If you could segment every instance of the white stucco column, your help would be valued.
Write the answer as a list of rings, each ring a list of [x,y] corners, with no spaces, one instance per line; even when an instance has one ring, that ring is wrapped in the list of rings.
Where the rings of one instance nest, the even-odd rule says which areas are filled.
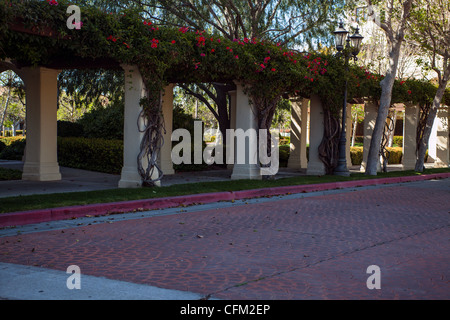
[[[309,99],[300,99],[298,100],[291,100],[291,119],[290,142],[290,153],[288,161],[288,168],[298,169],[302,169],[307,167],[306,145],[307,135],[307,123]]]
[[[363,159],[361,165],[360,171],[365,173],[367,162],[368,154],[369,152],[372,135],[374,129],[378,111],[378,105],[371,101],[369,101],[364,103],[364,121],[363,154]],[[379,160],[377,166],[377,171],[381,171],[381,164]]]
[[[236,127],[235,134],[236,138],[229,142],[235,146],[235,156],[234,154],[235,162],[231,178],[232,180],[245,179],[262,179],[258,158],[258,151],[256,135],[257,125],[257,115],[249,101],[249,97],[244,93],[242,85],[238,82],[236,82]],[[246,135],[245,140],[243,132]]]
[[[438,110],[436,116],[434,125],[436,126],[436,156],[434,164],[434,168],[445,168],[449,166],[449,111],[447,106],[441,106]]]
[[[22,73],[26,89],[26,98],[27,102],[26,107],[27,134],[25,156],[25,160],[22,177],[23,180],[48,181],[61,180],[60,169],[57,160],[57,77],[61,70],[48,69],[41,67],[36,68],[24,68]]]
[[[416,140],[418,119],[420,109],[419,105],[405,105],[405,113],[403,125],[403,146],[402,154],[403,152],[402,161],[402,170],[414,170],[416,162],[416,154],[417,144]]]
[[[232,90],[234,91],[229,91],[230,99],[230,129],[236,129],[236,90]],[[227,161],[227,169],[229,170],[233,169],[235,159],[234,158],[233,163],[228,163]],[[235,144],[230,144],[230,141],[227,141],[227,143],[226,150],[229,146],[234,148],[234,155],[236,151],[234,145]]]
[[[165,133],[163,132],[164,143],[161,148],[160,155],[158,162],[162,170],[164,175],[171,175],[175,173],[171,157],[172,143],[171,139],[173,124],[173,92],[174,84],[170,84],[164,88],[162,99],[162,110],[165,128]]]
[[[138,172],[137,159],[140,149],[140,145],[143,135],[138,129],[137,125],[139,116],[142,109],[140,105],[141,98],[145,97],[145,87],[141,76],[137,66],[121,65],[125,73],[125,92],[124,125],[124,145],[123,166],[119,183],[119,188],[134,188],[142,186],[142,179]]]
[[[326,172],[324,163],[320,160],[318,148],[322,141],[324,132],[324,122],[323,109],[321,101],[318,96],[314,95],[315,96],[311,96],[310,103],[310,128],[309,159],[306,174],[309,175],[325,175]]]

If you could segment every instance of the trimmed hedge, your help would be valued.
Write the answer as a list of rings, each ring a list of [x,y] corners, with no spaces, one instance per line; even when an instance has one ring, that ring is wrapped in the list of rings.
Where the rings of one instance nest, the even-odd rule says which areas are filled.
[[[66,138],[58,137],[58,161],[61,166],[69,167],[114,174],[120,174],[123,164],[123,140],[108,140],[97,138],[68,137]]]
[[[352,165],[359,165],[362,163],[363,157],[363,147],[350,147],[350,153]]]
[[[388,161],[389,164],[401,164],[402,162],[402,158],[403,154],[402,151],[402,147],[393,147],[391,148],[386,148],[390,153]]]
[[[390,148],[388,147],[387,149],[390,153],[388,163],[391,164],[401,164],[402,162],[402,156],[403,156],[401,147],[394,147]],[[353,165],[359,165],[362,163],[363,157],[363,147],[350,147],[350,153],[352,164]]]
[[[0,137],[0,159],[9,160],[22,160],[25,148],[26,141],[25,137],[21,136],[16,136],[14,137]]]
[[[394,136],[393,139],[393,145],[397,145],[398,147],[402,147],[403,143],[403,136]],[[356,136],[355,139],[355,143],[359,143],[362,144],[363,142],[363,136]]]

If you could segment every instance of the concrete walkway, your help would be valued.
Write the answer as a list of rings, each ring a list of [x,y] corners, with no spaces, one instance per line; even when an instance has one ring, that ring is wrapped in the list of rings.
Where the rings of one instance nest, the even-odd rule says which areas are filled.
[[[54,193],[60,193],[114,189],[118,188],[118,183],[120,179],[120,175],[115,175],[103,173],[63,167],[60,167],[62,177],[62,181],[50,181],[46,182],[18,180],[10,181],[0,181],[0,198],[23,195]],[[162,186],[169,186],[175,184],[216,181],[226,181],[230,179],[232,171],[224,169],[189,172],[182,172],[163,177]],[[276,179],[303,175],[305,175],[307,170],[295,170],[287,168],[281,168],[275,177]],[[19,161],[0,160],[0,167],[19,170],[23,169],[23,162]],[[388,171],[397,171],[401,170],[401,165],[388,165]],[[359,172],[359,166],[354,166],[350,168],[350,172]],[[431,167],[431,164],[425,164]]]
[[[120,179],[120,175],[116,175],[63,167],[60,168],[62,177],[62,181],[49,181],[45,182],[16,180],[12,181],[0,181],[0,198],[23,195],[72,192],[102,190],[113,189],[118,188],[118,183]],[[175,184],[215,181],[226,181],[230,179],[231,175],[231,170],[221,169],[200,171],[188,172],[182,172],[171,175],[164,176],[162,182],[162,186],[169,186]],[[17,161],[0,160],[0,167],[19,170],[23,169],[23,162]],[[281,168],[280,172],[275,177],[280,178],[303,175],[304,171],[293,170],[285,168]]]

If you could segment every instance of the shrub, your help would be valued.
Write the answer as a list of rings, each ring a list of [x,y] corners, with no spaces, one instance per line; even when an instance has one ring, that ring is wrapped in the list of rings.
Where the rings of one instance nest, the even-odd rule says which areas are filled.
[[[24,153],[26,141],[25,137],[21,136],[14,137],[0,137],[0,159],[9,160],[22,160]]]
[[[401,164],[402,162],[402,148],[400,147],[396,147],[390,148],[388,147],[387,149],[390,153],[388,161],[388,164]]]
[[[83,136],[83,127],[81,124],[68,121],[58,121],[57,124],[57,135],[60,137],[79,137]]]
[[[280,167],[286,167],[287,165],[290,153],[290,145],[288,144],[284,144],[286,145],[279,145],[279,163]]]
[[[87,138],[95,138],[119,140],[123,139],[124,117],[124,101],[115,101],[105,108],[99,107],[89,112],[84,114],[82,118],[76,122],[83,128],[83,136]]]
[[[73,137],[64,138],[62,137],[58,137],[58,161],[60,165],[69,167],[102,172],[116,174],[120,174],[123,164],[123,141],[119,140],[111,140],[91,138]]]
[[[359,165],[362,163],[363,157],[363,147],[350,147],[350,153],[352,165]]]
[[[391,148],[387,148],[387,149],[390,153],[388,161],[389,164],[401,164],[402,162],[402,148],[400,147],[395,147]],[[350,153],[352,164],[353,165],[359,165],[362,163],[363,157],[363,147],[351,147],[350,149]]]

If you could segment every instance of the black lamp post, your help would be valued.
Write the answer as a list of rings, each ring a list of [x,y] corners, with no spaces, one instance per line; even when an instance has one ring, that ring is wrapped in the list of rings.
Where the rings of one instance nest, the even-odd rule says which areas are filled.
[[[347,38],[349,32],[344,29],[342,21],[340,23],[338,29],[334,32],[335,36],[335,45],[337,52],[338,50],[337,56],[344,56],[346,73],[348,70],[349,59],[357,60],[357,55],[360,50],[363,37],[359,33],[359,29],[357,26],[355,33]],[[339,143],[339,155],[338,164],[334,171],[334,175],[349,176],[350,174],[347,166],[346,155],[346,119],[347,97],[347,78],[345,78],[345,83],[344,100],[342,116],[342,128]]]

